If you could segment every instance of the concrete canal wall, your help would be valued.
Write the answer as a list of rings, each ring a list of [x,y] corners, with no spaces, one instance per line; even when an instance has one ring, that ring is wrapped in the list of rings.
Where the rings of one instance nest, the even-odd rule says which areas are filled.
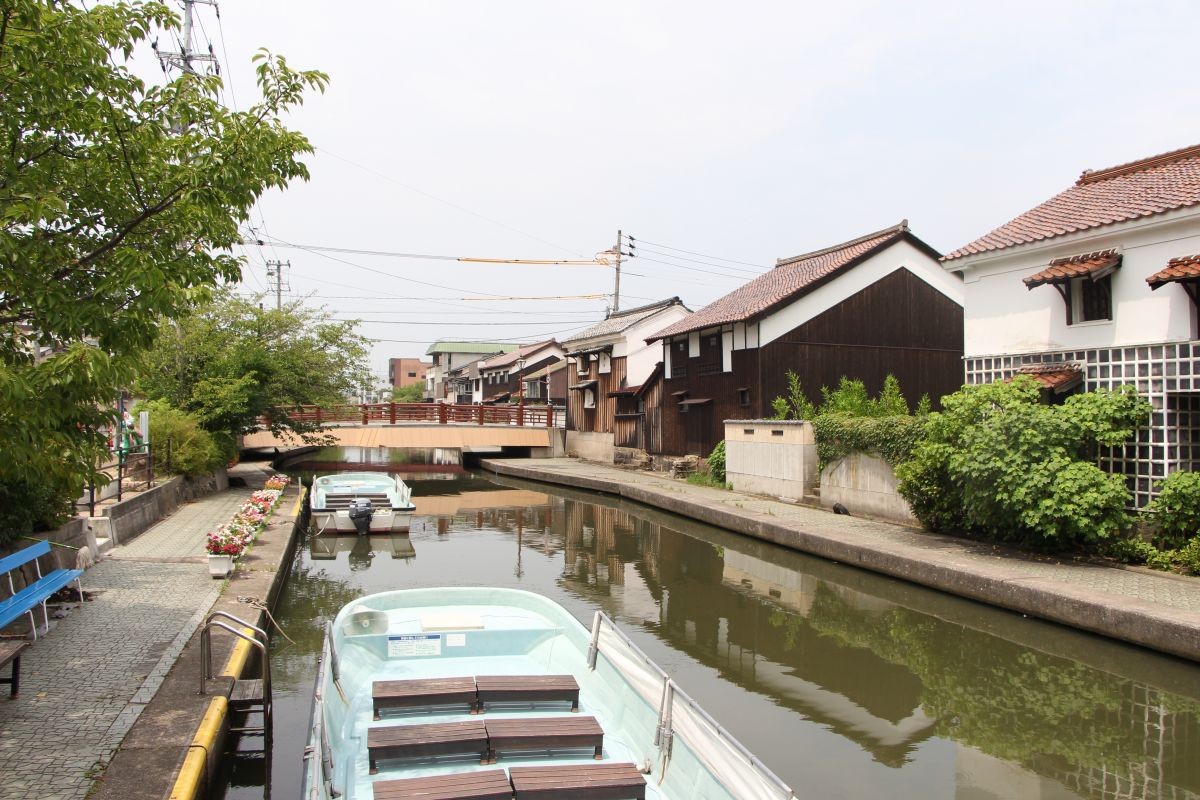
[[[213,792],[231,722],[228,699],[236,679],[261,675],[256,649],[247,642],[219,629],[214,629],[211,641],[212,680],[207,682],[203,695],[199,691],[201,671],[200,630],[191,638],[163,683],[124,740],[106,771],[91,800],[199,800]],[[266,609],[273,608],[285,584],[298,542],[302,539],[302,488],[289,487],[266,528],[261,532],[252,549],[240,559],[216,603],[206,614],[222,611],[270,632],[271,624]]]

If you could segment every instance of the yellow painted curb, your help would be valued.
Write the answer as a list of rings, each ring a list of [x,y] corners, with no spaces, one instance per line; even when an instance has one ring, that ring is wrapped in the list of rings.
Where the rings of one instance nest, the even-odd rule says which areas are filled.
[[[308,487],[302,487],[301,491],[292,511],[292,516],[294,519],[299,517],[303,502],[308,490]]]
[[[239,679],[251,654],[251,642],[238,638],[221,674],[224,677]],[[242,628],[241,632],[252,638],[256,635],[250,628]]]
[[[203,718],[193,739],[168,800],[195,800],[205,779],[208,756],[215,745],[227,712],[227,700],[223,695],[211,698],[210,705]]]

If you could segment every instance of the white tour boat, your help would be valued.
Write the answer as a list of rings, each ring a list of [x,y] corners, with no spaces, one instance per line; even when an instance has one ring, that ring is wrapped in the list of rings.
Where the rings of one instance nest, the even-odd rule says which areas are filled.
[[[317,680],[304,771],[304,800],[383,800],[412,797],[469,800],[545,800],[555,798],[694,800],[794,800],[793,792],[708,715],[599,611],[590,632],[562,607],[541,595],[513,589],[453,587],[390,591],[364,597],[346,605],[328,627]]]
[[[367,534],[409,530],[415,507],[411,498],[411,489],[398,476],[375,472],[348,472],[321,476],[314,479],[309,495],[309,506],[317,532]]]

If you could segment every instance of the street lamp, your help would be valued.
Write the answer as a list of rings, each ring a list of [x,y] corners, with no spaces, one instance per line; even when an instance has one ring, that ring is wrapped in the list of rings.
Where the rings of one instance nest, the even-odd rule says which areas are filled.
[[[524,405],[524,381],[523,372],[526,362],[525,358],[518,358],[517,362],[519,398],[519,405]]]

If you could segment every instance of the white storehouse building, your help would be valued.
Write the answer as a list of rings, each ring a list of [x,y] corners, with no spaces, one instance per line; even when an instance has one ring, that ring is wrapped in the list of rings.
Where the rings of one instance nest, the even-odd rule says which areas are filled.
[[[1154,482],[1178,469],[1194,469],[1200,461],[1200,340],[1197,330],[1197,288],[1200,284],[1200,145],[1105,169],[1085,171],[1072,187],[943,258],[944,268],[963,274],[965,290],[965,381],[975,385],[1027,372],[1041,382],[1049,399],[1074,391],[1133,384],[1152,402],[1155,411],[1135,442],[1104,454],[1101,465],[1128,476],[1136,507],[1144,506],[1154,495]]]

